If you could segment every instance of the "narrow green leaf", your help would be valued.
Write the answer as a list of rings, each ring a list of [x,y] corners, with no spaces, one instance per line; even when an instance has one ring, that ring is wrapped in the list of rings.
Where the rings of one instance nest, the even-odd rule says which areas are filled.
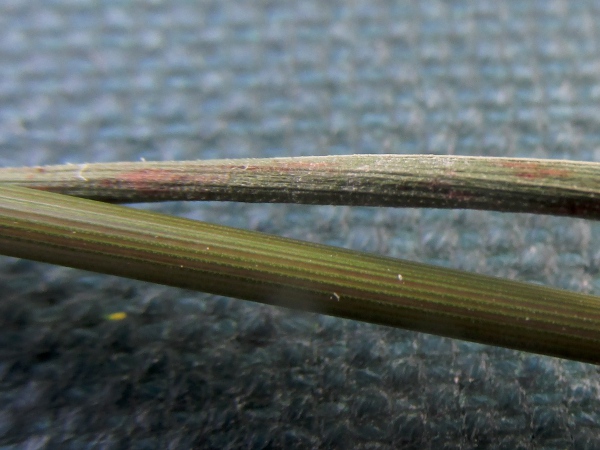
[[[272,304],[502,346],[595,363],[600,363],[600,298],[587,295],[467,273],[236,229],[14,186],[2,186],[0,190],[0,253],[41,261]]]

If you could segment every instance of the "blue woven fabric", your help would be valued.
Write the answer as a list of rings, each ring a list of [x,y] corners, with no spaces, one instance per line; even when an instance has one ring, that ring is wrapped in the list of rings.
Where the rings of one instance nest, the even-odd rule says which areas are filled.
[[[146,2],[47,0],[6,0],[0,5],[0,166],[87,162],[373,153],[426,153],[600,160],[600,8],[595,1],[368,1],[152,1]],[[400,330],[303,313],[8,258],[0,258],[0,444],[5,448],[413,448],[600,449],[600,383],[594,366]],[[148,206],[168,213],[408,259],[600,295],[599,224],[564,218],[470,211],[186,203]],[[125,321],[106,320],[107,313],[126,311]]]

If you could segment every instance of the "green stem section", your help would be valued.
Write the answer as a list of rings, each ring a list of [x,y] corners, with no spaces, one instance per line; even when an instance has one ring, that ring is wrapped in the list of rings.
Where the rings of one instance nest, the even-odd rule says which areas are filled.
[[[25,258],[293,308],[409,329],[595,363],[600,362],[600,299],[592,296],[377,256],[169,216],[14,186],[0,187],[0,253]]]
[[[0,183],[17,184],[39,189],[110,202],[139,202],[173,200],[207,200],[377,206],[454,208],[463,208],[562,215],[595,219],[600,218],[600,163],[548,160],[421,155],[351,155],[343,156],[224,160],[90,164],[0,169]]]

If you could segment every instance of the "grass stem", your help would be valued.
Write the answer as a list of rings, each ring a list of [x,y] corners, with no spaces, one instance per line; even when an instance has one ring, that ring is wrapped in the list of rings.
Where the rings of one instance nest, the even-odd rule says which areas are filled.
[[[402,207],[462,208],[560,215],[593,219],[600,219],[600,163],[529,159],[419,155],[351,155],[313,157],[160,162],[111,163],[12,168],[0,168],[0,184],[16,184],[49,191],[116,203],[124,203],[175,200],[207,200]]]
[[[436,267],[205,223],[17,186],[0,186],[0,254],[30,259],[293,308],[545,354],[595,363],[600,363],[600,298],[583,294]]]

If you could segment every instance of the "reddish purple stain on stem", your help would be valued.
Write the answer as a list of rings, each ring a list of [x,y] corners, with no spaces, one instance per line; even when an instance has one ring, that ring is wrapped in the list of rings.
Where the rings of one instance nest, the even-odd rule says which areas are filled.
[[[513,170],[515,175],[522,178],[532,179],[558,177],[569,177],[571,174],[569,170],[561,169],[548,168],[538,162],[528,161],[505,161],[498,163],[502,166]]]
[[[187,185],[192,183],[207,184],[222,181],[225,175],[208,173],[196,174],[190,174],[176,170],[158,169],[142,169],[123,173],[118,176],[119,183],[128,183],[133,187],[145,190],[155,188],[161,185],[171,186],[176,185]],[[113,180],[106,180],[106,184],[112,184]]]

